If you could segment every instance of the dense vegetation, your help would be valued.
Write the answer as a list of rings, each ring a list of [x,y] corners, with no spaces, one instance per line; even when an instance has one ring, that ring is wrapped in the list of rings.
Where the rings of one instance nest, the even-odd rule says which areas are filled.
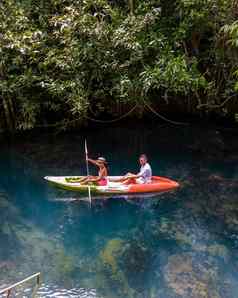
[[[167,111],[177,111],[202,114],[217,113],[235,116],[237,108],[238,72],[238,3],[234,0],[101,0],[2,0],[0,4],[0,51],[1,55],[0,68],[0,118],[1,126],[12,131],[32,128],[44,125],[58,125],[63,128],[85,122],[87,118],[117,117],[133,108],[134,116],[143,114],[144,108],[152,107],[159,112],[162,106],[167,106]]]

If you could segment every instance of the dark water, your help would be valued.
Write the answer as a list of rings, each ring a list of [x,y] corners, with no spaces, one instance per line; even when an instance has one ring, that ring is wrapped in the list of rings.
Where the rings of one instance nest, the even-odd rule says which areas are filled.
[[[9,146],[2,144],[0,155],[0,287],[22,279],[31,274],[40,271],[42,275],[42,284],[37,293],[38,297],[103,297],[118,298],[122,297],[157,298],[197,297],[202,298],[237,297],[238,289],[238,156],[238,144],[236,132],[216,129],[199,129],[187,127],[148,127],[146,128],[104,128],[71,135],[42,135],[18,141],[13,145]],[[128,200],[114,198],[106,201],[94,200],[91,208],[87,201],[76,200],[77,194],[58,190],[48,186],[42,178],[46,175],[74,175],[86,174],[83,148],[86,134],[90,156],[104,155],[110,163],[110,174],[115,175],[138,170],[138,155],[144,152],[148,155],[155,174],[171,178],[180,182],[181,187],[177,192],[163,194],[153,198]],[[30,297],[34,283],[29,283],[12,296],[18,297]]]

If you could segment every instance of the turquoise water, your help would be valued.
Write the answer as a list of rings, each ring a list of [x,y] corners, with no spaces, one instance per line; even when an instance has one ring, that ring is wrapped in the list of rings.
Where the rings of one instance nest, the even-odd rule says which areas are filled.
[[[38,297],[103,297],[118,298],[122,297],[151,298],[202,298],[237,297],[238,287],[238,204],[237,200],[238,180],[237,174],[238,165],[236,137],[235,132],[180,127],[172,128],[162,127],[126,128],[104,128],[66,135],[50,135],[30,136],[24,139],[19,139],[13,144],[0,146],[0,288],[38,271],[42,272],[42,283],[37,293]],[[171,178],[180,182],[181,188],[175,192],[163,194],[152,198],[128,199],[93,200],[92,207],[87,201],[79,200],[77,194],[53,188],[47,185],[43,179],[44,175],[76,175],[85,174],[84,150],[84,139],[87,135],[89,153],[93,158],[102,155],[108,159],[110,167],[110,174],[115,175],[138,170],[138,155],[144,152],[148,155],[155,174]],[[15,297],[30,297],[33,284],[28,284],[14,293]],[[96,169],[90,168],[92,173]]]

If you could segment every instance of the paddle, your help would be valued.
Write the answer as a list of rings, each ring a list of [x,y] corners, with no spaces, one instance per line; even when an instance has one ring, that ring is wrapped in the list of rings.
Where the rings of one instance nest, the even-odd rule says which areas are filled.
[[[87,142],[85,138],[85,152],[86,162],[87,176],[89,176],[89,172],[88,157]],[[89,185],[88,188],[88,195],[90,203],[90,207],[92,202],[91,195],[91,189]]]

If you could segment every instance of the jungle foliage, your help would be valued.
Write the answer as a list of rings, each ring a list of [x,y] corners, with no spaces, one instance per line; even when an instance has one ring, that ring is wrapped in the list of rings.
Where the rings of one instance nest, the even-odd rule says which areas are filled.
[[[213,112],[232,115],[236,115],[238,82],[238,56],[237,52],[238,42],[238,3],[234,0],[153,0],[149,1],[133,0],[2,0],[0,4],[0,120],[2,127],[11,131],[29,129],[43,125],[59,125],[64,128],[85,122],[88,116],[96,118],[105,113],[112,116],[120,116],[120,107],[130,108],[136,105],[138,109],[134,113],[141,113],[147,103],[159,111],[161,104],[166,105],[173,111],[179,104],[187,113]]]

